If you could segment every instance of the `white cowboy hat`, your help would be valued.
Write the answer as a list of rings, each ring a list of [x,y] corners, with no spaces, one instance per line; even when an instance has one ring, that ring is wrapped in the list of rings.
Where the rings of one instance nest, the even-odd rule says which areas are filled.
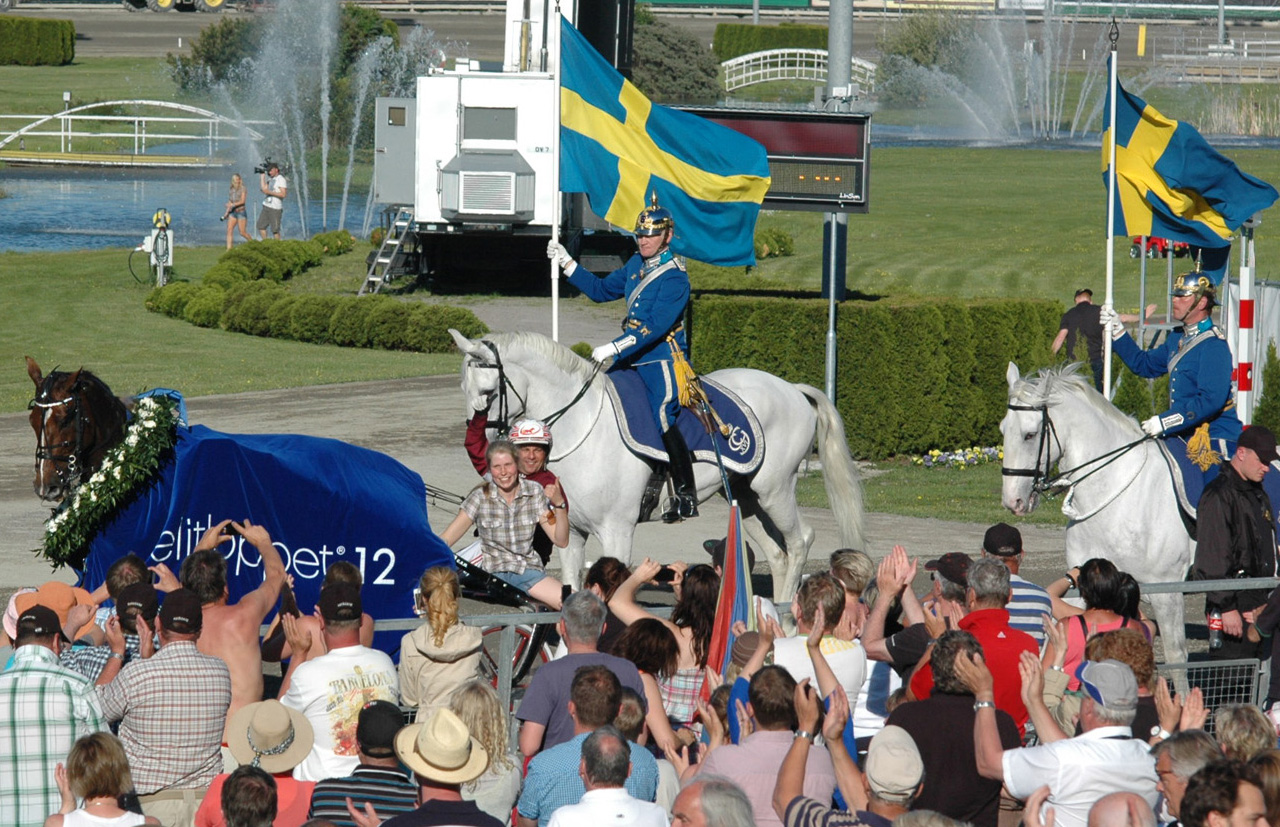
[[[450,709],[442,708],[435,712],[426,722],[401,728],[395,739],[395,749],[400,760],[417,775],[442,783],[458,784],[473,780],[485,772],[489,762],[488,754],[478,740],[471,736],[467,727]]]
[[[271,699],[247,705],[232,715],[228,722],[227,745],[233,756],[241,765],[256,765],[271,775],[294,769],[310,752],[314,742],[313,728],[303,713],[285,706],[277,700]]]

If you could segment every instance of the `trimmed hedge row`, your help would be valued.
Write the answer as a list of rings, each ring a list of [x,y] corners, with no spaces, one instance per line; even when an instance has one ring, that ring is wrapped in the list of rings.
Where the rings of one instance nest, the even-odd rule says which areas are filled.
[[[827,49],[828,27],[815,25],[786,23],[775,26],[755,26],[747,24],[722,23],[717,25],[713,40],[712,48],[717,60],[721,62],[743,55],[771,49],[793,48]]]
[[[487,327],[468,309],[448,306],[404,303],[387,296],[297,295],[270,279],[240,282],[228,290],[218,284],[173,283],[153,291],[145,302],[148,309],[204,327],[219,327],[233,332],[319,344],[425,352],[450,352],[455,347],[447,329],[455,328],[471,339],[489,332]]]
[[[73,20],[49,20],[21,17],[5,16],[0,18],[0,65],[21,65],[26,66],[49,65],[56,66],[69,64],[74,60],[76,35]]]
[[[854,456],[872,459],[962,445],[999,444],[999,426],[1007,404],[1006,367],[1013,360],[1025,372],[1053,362],[1049,349],[1064,308],[1059,303],[1033,300],[968,301],[945,299],[894,303],[845,301],[840,306],[837,318],[838,355],[837,402]],[[792,381],[823,388],[828,304],[823,300],[716,296],[694,298],[692,313],[692,360],[700,373],[731,367],[753,367]]]
[[[341,229],[314,235],[311,241],[321,244],[324,250],[324,254],[328,256],[336,256],[347,253],[354,249],[356,239],[349,231]]]

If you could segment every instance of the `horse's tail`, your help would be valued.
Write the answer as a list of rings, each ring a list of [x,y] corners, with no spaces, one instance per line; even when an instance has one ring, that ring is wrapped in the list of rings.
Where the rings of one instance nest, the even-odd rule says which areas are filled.
[[[818,453],[823,468],[824,484],[832,510],[838,525],[841,541],[844,547],[866,551],[863,495],[860,476],[848,448],[842,417],[823,392],[811,386],[796,383],[796,388],[807,398],[816,411],[818,423],[817,434]]]

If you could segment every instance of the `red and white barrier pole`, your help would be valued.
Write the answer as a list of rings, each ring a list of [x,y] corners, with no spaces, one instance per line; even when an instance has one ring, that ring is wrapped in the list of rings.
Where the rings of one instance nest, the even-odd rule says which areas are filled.
[[[1242,228],[1242,248],[1239,272],[1239,300],[1236,378],[1237,382],[1237,411],[1242,424],[1248,425],[1252,423],[1253,404],[1253,337],[1255,321],[1255,303],[1253,298],[1254,266],[1254,238],[1252,220]]]

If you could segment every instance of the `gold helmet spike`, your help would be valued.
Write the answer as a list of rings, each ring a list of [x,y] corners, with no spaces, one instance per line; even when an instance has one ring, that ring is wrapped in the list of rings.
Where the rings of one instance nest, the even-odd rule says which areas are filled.
[[[673,229],[674,221],[670,211],[663,207],[659,206],[656,191],[651,194],[651,201],[650,206],[641,211],[637,219],[635,230],[636,236],[650,236],[659,235],[668,230]]]

